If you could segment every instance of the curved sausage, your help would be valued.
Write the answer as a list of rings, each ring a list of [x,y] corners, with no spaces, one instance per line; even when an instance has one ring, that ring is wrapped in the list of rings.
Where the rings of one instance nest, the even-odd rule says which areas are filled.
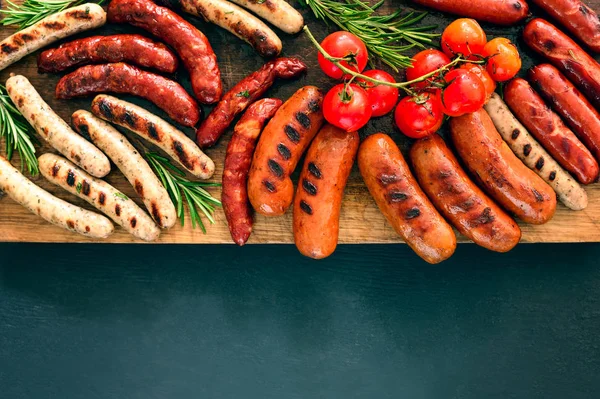
[[[179,55],[190,76],[191,83],[195,96],[201,103],[210,104],[218,101],[222,93],[222,84],[216,56],[206,36],[183,18],[167,8],[158,6],[149,0],[111,0],[108,9],[108,20],[113,23],[128,23],[148,31],[172,47]]]
[[[525,222],[533,224],[542,224],[548,222],[554,214],[556,207],[556,196],[553,190],[538,176],[518,159],[502,139],[486,111],[482,109],[474,113],[450,119],[451,136],[457,152],[467,168],[488,194],[502,206]]]
[[[504,99],[513,112],[528,130],[554,158],[561,166],[571,173],[583,184],[590,184],[596,180],[600,172],[598,164],[590,152],[570,129],[566,127],[558,115],[551,110],[525,80],[519,78],[512,80],[504,89]]]
[[[297,91],[294,95],[283,104],[265,128],[258,143],[252,162],[248,180],[248,193],[251,204],[258,213],[268,216],[276,216],[284,214],[291,204],[293,199],[293,184],[290,177],[303,153],[319,130],[323,122],[323,115],[321,107],[323,99],[323,93],[315,86],[305,86]]]
[[[178,60],[176,56],[168,47],[161,43],[153,41],[143,36],[136,34],[120,34],[108,36],[95,36],[79,39],[63,44],[56,48],[47,50],[40,53],[37,60],[38,72],[43,73],[55,73],[87,64],[91,64],[125,62],[167,73],[175,73],[178,67]]]
[[[550,23],[540,18],[536,18],[527,24],[524,30],[523,34],[526,44],[540,54],[548,59],[551,63],[565,74],[587,97],[594,105],[597,109],[600,108],[600,64],[589,55],[578,45],[570,38]]]
[[[126,128],[134,133],[158,146],[183,167],[193,175],[202,179],[208,179],[213,175],[215,168],[214,162],[198,148],[194,142],[183,133],[157,116],[136,105],[108,95],[98,95],[93,99],[91,109],[96,116]]]
[[[7,92],[17,108],[25,118],[44,139],[54,148],[95,177],[105,177],[110,171],[110,161],[100,150],[81,136],[75,133],[64,120],[59,117],[41,97],[25,76],[16,75],[9,78],[6,83]]]
[[[394,229],[413,250],[422,258],[429,263],[435,264],[447,259],[453,254],[456,248],[456,237],[451,227],[441,216],[418,185],[398,147],[390,137],[382,133],[377,133],[366,138],[360,146],[358,153],[358,167],[368,189],[384,216]]]
[[[55,14],[53,14],[26,28],[8,37],[0,42],[0,71],[31,53],[56,41],[66,37],[77,33],[104,25],[106,21],[106,13],[99,4],[87,3],[75,7],[69,8]]]
[[[197,104],[179,83],[161,76],[124,63],[117,63],[113,64],[91,65],[81,67],[60,79],[56,87],[56,97],[60,99],[67,99],[105,92],[124,93],[135,95],[146,99],[165,111],[173,120],[185,126],[194,126],[200,119],[200,110]]]
[[[110,220],[103,216],[86,210],[55,197],[32,182],[23,175],[4,158],[0,155],[0,190],[33,213],[41,217],[47,221],[64,229],[95,238],[105,238],[112,234],[114,227]]]
[[[153,221],[136,203],[121,192],[102,180],[96,179],[67,160],[54,154],[46,153],[38,158],[41,174],[50,182],[83,199],[104,213],[134,236],[146,241],[155,241],[160,234],[160,230]]]
[[[253,221],[251,208],[249,202],[247,188],[247,180],[253,153],[259,136],[265,124],[275,113],[282,103],[280,99],[266,98],[253,103],[244,114],[235,127],[227,148],[226,152],[222,182],[222,192],[221,199],[224,211],[232,238],[236,244],[241,246],[246,243],[251,233]]]
[[[125,136],[107,123],[97,118],[88,111],[78,110],[72,116],[72,123],[75,129],[81,133],[89,135],[93,142],[107,154],[141,197],[145,206],[152,217],[161,228],[171,228],[177,220],[176,210],[166,190],[148,164],[139,153],[130,143]]]
[[[235,3],[250,10],[257,15],[288,34],[293,34],[297,33],[303,28],[304,22],[302,15],[297,10],[284,0],[266,0],[262,1],[254,0],[231,0]]]
[[[203,148],[213,146],[238,114],[244,111],[247,106],[255,101],[264,94],[277,78],[289,79],[294,77],[305,71],[307,67],[302,61],[296,58],[280,58],[266,63],[263,67],[247,76],[239,82],[225,94],[220,102],[216,106],[208,116],[201,124],[196,133],[196,142]]]
[[[568,172],[563,169],[527,131],[511,112],[508,107],[502,100],[498,94],[494,93],[484,107],[501,136],[518,158],[553,188],[559,199],[564,205],[573,210],[581,210],[586,208],[588,204],[588,198],[585,191]]]
[[[359,147],[360,139],[358,132],[348,132],[326,123],[321,129],[311,144],[307,152],[295,196],[293,212],[293,228],[295,244],[302,255],[316,259],[322,259],[332,254],[335,250],[338,242],[339,230],[339,218],[345,186],[350,173]]]
[[[529,7],[525,0],[413,0],[415,3],[444,12],[461,16],[473,18],[480,21],[488,22],[500,25],[512,25],[516,24],[527,17],[529,13]]]

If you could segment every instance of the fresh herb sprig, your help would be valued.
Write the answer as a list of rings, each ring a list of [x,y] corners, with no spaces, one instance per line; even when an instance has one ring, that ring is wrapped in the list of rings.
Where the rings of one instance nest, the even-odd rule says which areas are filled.
[[[53,14],[60,12],[69,7],[80,5],[94,0],[25,0],[22,4],[18,5],[8,0],[6,0],[8,4],[8,8],[0,11],[5,16],[0,23],[5,26],[10,25],[17,25],[19,30],[28,27]],[[102,4],[104,0],[94,1],[99,4]]]
[[[185,173],[176,167],[166,158],[155,153],[147,152],[146,158],[161,180],[177,210],[177,214],[181,221],[182,227],[184,224],[184,213],[183,198],[187,201],[192,227],[195,228],[197,224],[205,234],[206,230],[201,218],[201,212],[213,225],[214,221],[213,214],[216,207],[221,207],[221,202],[215,198],[207,191],[202,187],[211,187],[220,186],[220,183],[198,182],[188,180],[185,176]]]
[[[401,68],[409,67],[412,63],[411,57],[403,54],[414,47],[424,48],[439,34],[429,33],[436,26],[414,26],[425,17],[426,13],[417,14],[412,12],[402,17],[400,10],[390,14],[380,15],[375,14],[376,10],[385,2],[381,0],[372,6],[360,0],[300,0],[311,9],[317,18],[332,22],[340,28],[354,34],[364,42],[370,54],[376,56],[397,72]]]
[[[37,141],[31,130],[29,125],[17,108],[16,109],[7,93],[6,88],[0,84],[0,137],[4,137],[6,154],[7,159],[11,160],[15,150],[19,154],[21,162],[21,170],[23,170],[26,164],[29,175],[36,176],[39,172],[39,168],[37,159],[35,155],[36,150],[34,145]]]

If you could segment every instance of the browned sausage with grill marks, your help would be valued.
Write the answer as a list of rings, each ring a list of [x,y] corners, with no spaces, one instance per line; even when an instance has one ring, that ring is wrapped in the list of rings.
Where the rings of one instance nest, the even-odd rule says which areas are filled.
[[[527,17],[529,13],[529,7],[525,0],[413,0],[415,3],[444,12],[475,19],[500,25],[514,25]]]

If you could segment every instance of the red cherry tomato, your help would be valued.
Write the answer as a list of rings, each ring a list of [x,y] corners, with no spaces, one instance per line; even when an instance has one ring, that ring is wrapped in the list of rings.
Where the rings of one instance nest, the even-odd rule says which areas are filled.
[[[383,85],[378,85],[357,77],[356,81],[364,88],[368,95],[372,110],[372,116],[377,117],[382,116],[388,113],[393,109],[397,102],[399,93],[397,88]],[[395,83],[394,78],[387,72],[380,70],[369,70],[362,73],[371,78],[381,81]]]
[[[406,77],[407,81],[411,81],[441,68],[451,62],[450,58],[440,51],[435,49],[427,49],[429,50],[424,50],[416,54],[413,58],[412,66],[406,69]],[[416,88],[423,89],[428,85],[428,81],[424,81],[412,85]],[[435,77],[431,78],[435,80]]]
[[[362,72],[366,67],[368,59],[368,53],[365,44],[356,36],[351,33],[344,31],[339,31],[331,34],[322,41],[321,45],[330,56],[341,58],[349,55],[353,57],[353,62],[341,61],[342,65],[357,72]],[[330,77],[337,79],[341,79],[344,74],[338,67],[331,62],[326,60],[322,54],[318,52],[318,62],[323,72]]]
[[[323,103],[323,111],[325,119],[331,124],[349,132],[357,130],[365,125],[369,120],[372,113],[369,97],[366,91],[356,84],[349,84],[345,90],[345,84],[338,84],[329,91],[324,98]]]
[[[484,84],[478,76],[464,69],[456,69],[447,73],[444,77],[447,86],[442,90],[441,99],[443,111],[447,116],[458,116],[479,110],[484,104],[486,100],[486,90]]]
[[[414,97],[404,97],[399,103],[395,111],[395,121],[397,126],[406,136],[417,139],[428,136],[436,132],[442,125],[444,116],[440,99],[438,95],[434,93],[424,93]]]
[[[487,71],[495,81],[502,82],[513,78],[520,70],[522,62],[518,51],[515,45],[507,38],[496,38],[487,43],[483,51],[483,56],[488,57],[487,67]]]
[[[479,64],[465,63],[460,66],[460,69],[464,69],[478,76],[482,81],[485,87],[486,93],[486,102],[490,98],[492,94],[496,89],[496,82],[492,78],[485,68]]]
[[[470,57],[473,54],[481,54],[487,41],[486,34],[478,23],[474,19],[464,18],[456,20],[447,26],[441,37],[441,46],[444,53],[451,58],[457,55],[461,54],[466,57]]]

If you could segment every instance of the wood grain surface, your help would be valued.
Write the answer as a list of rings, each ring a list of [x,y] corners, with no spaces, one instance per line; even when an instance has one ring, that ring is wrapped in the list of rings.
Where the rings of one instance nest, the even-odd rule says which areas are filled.
[[[346,189],[340,220],[340,243],[388,243],[401,241],[381,214],[368,192],[355,166]],[[589,242],[600,241],[600,184],[587,186],[589,206],[585,211],[574,212],[560,205],[552,222],[541,226],[533,226],[520,223],[523,231],[522,242]],[[93,242],[88,238],[65,231],[42,220],[8,198],[0,198],[0,241],[19,242]],[[242,78],[262,65],[264,61],[247,45],[227,32],[200,20],[184,16],[207,35],[218,57],[225,89],[229,89]],[[309,66],[308,74],[296,80],[276,83],[266,95],[286,99],[302,85],[313,84],[327,90],[335,83],[320,72],[316,60],[316,51],[303,34],[291,36],[277,30],[284,44],[283,55],[301,57]],[[91,98],[65,101],[54,99],[54,87],[60,75],[41,75],[36,72],[36,52],[0,73],[0,82],[5,82],[10,73],[25,75],[54,110],[68,122],[75,109],[90,109]],[[219,209],[215,216],[215,224],[207,226],[207,235],[198,229],[193,230],[187,218],[184,227],[178,224],[169,231],[164,231],[157,243],[232,243],[223,212]],[[269,218],[257,216],[249,243],[293,243],[291,208],[283,217]],[[523,26],[506,28],[483,24],[488,37],[507,36],[516,43],[523,58],[523,72],[540,61],[524,44],[520,34]],[[405,152],[410,148],[410,140],[404,137],[393,127],[392,115],[372,120],[361,132],[362,137],[381,131],[391,134]],[[217,146],[207,151],[218,168],[212,180],[220,182],[226,145],[231,133],[231,128]],[[87,203],[50,184],[40,176],[33,181],[57,196],[82,207],[92,209]],[[134,191],[118,170],[113,167],[107,181],[140,203]],[[319,40],[330,31],[322,21],[316,21],[309,9],[302,9],[305,21]],[[136,32],[145,33],[125,25],[107,25],[99,29],[78,36]],[[422,23],[436,25],[435,31],[439,32],[455,18],[432,11]],[[107,239],[98,242],[141,243],[116,225],[115,233]],[[387,11],[399,9],[414,10],[407,0],[388,0],[382,9]],[[166,117],[159,109],[144,101],[121,96],[142,105],[161,116]],[[189,91],[190,86],[185,70],[179,70],[177,77]],[[4,38],[14,31],[9,28],[0,28],[0,37]],[[600,0],[590,0],[588,4],[600,12]],[[38,155],[53,150],[46,144],[38,150]],[[532,7],[533,15],[546,17],[539,9]],[[193,138],[193,129],[182,129]],[[219,189],[212,189],[213,194],[219,197]],[[133,139],[134,145],[143,145],[138,140]],[[0,143],[1,154],[5,144]],[[12,164],[19,165],[16,157]],[[206,114],[211,108],[205,107]]]

